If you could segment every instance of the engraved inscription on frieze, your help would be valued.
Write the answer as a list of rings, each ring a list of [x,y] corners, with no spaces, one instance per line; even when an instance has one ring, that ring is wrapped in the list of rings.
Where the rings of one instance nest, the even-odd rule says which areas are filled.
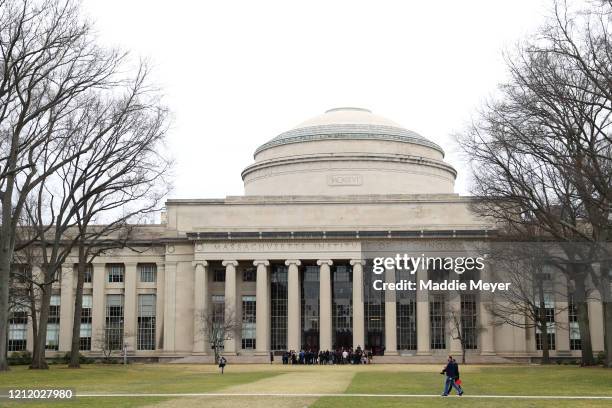
[[[327,177],[328,185],[331,186],[357,186],[362,185],[363,181],[362,176],[357,174],[338,174],[334,175],[330,175]]]

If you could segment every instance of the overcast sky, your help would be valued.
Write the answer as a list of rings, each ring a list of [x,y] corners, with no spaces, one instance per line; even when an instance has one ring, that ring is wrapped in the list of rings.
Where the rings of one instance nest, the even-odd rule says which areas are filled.
[[[447,151],[447,159],[459,172],[455,191],[462,194],[468,193],[465,165],[455,151],[451,135],[462,129],[482,100],[492,93],[505,75],[502,52],[538,26],[547,14],[550,2],[542,0],[450,1],[263,1],[225,1],[84,0],[85,13],[94,20],[102,43],[127,49],[136,57],[145,57],[154,64],[154,81],[161,86],[174,116],[168,144],[177,163],[175,186],[171,198],[215,198],[244,194],[240,172],[253,161],[253,152],[258,146],[303,121],[333,107],[354,106],[367,108],[433,140]]]

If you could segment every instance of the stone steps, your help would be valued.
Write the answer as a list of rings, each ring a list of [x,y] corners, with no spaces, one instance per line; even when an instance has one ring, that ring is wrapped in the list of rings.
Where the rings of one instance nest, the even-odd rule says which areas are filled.
[[[444,364],[446,360],[446,355],[414,356],[387,355],[385,356],[375,356],[373,359],[373,364]],[[466,355],[467,364],[516,364],[517,360],[494,355],[489,356],[481,355]],[[270,364],[269,356],[245,355],[224,355],[227,360],[228,364]],[[213,364],[213,355],[191,355],[189,356],[174,358],[170,358],[164,362],[175,364]],[[275,356],[274,364],[281,364],[282,360],[280,356]],[[462,357],[459,355],[455,357],[460,363]]]

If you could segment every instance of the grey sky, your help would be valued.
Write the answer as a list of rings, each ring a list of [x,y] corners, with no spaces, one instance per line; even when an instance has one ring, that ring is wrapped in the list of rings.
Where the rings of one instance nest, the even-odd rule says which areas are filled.
[[[175,115],[168,146],[177,162],[174,198],[217,198],[244,193],[239,172],[250,163],[255,149],[278,134],[311,117],[337,106],[355,106],[367,108],[433,140],[447,151],[447,160],[460,171],[455,192],[467,194],[464,165],[453,149],[451,134],[461,129],[480,102],[493,91],[505,74],[501,52],[541,23],[550,3],[542,0],[482,1],[261,1],[222,1],[84,0],[85,11],[94,20],[102,42],[129,50],[137,57],[146,57],[154,63],[154,79],[164,90],[167,104]]]

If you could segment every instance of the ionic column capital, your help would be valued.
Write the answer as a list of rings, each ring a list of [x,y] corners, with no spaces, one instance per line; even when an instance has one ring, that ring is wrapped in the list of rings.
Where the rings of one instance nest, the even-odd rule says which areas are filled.
[[[301,261],[299,260],[294,259],[290,259],[285,261],[285,265],[288,266],[294,265],[299,266],[301,265]]]
[[[238,266],[238,261],[234,260],[225,260],[221,262],[224,267],[230,266],[234,266],[234,267]]]
[[[208,266],[208,262],[205,260],[194,260],[196,261],[192,261],[192,266],[195,268],[199,265],[203,266],[201,267],[206,267]]]
[[[366,262],[366,260],[364,259],[353,259],[349,261],[351,266],[359,265],[364,266]]]
[[[267,267],[268,265],[269,267],[270,263],[268,260],[254,260],[253,263],[253,265],[257,267],[258,266],[262,265]]]
[[[324,265],[331,266],[333,265],[333,260],[328,259],[324,259],[322,260],[317,260],[317,265],[320,266]]]

